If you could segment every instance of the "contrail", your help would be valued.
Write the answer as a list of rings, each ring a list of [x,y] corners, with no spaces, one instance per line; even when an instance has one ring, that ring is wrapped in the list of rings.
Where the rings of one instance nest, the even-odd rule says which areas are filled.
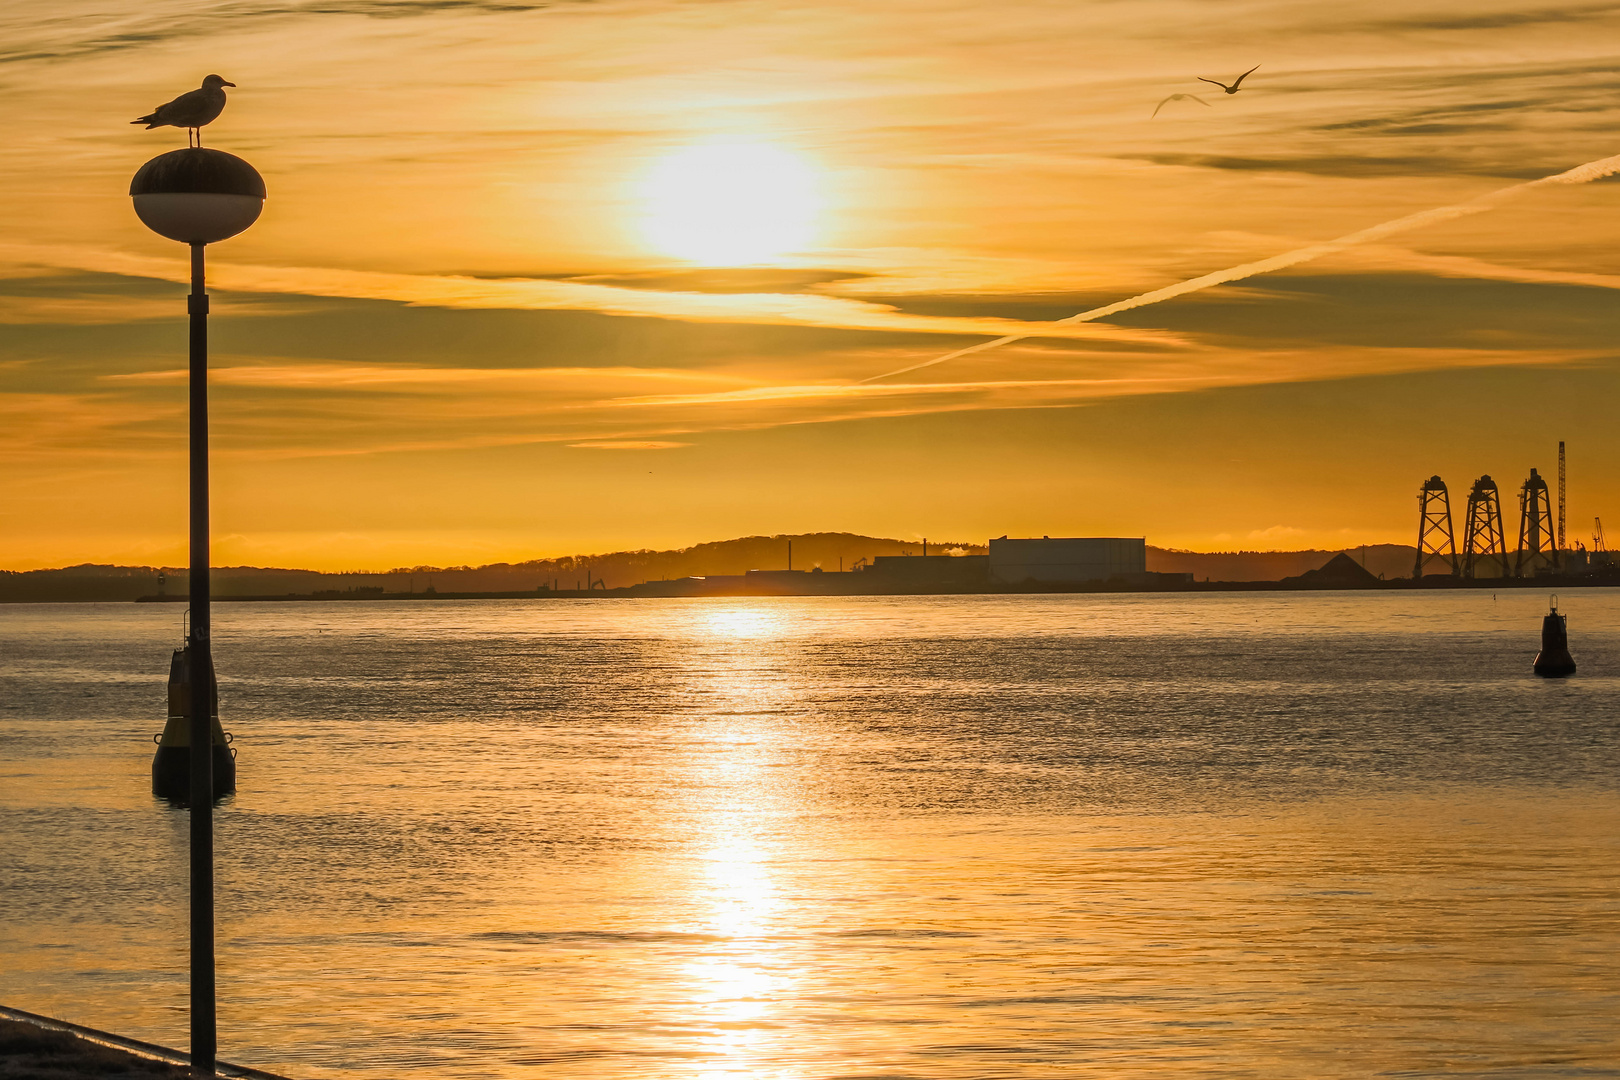
[[[1575,167],[1563,172],[1510,186],[1458,203],[1423,211],[1347,234],[1338,238],[1200,276],[1055,321],[1048,325],[1057,326],[1095,321],[1117,313],[1317,259],[1369,241],[1379,240],[1399,233],[1483,212],[1539,187],[1552,184],[1579,185],[1620,172],[1620,153]],[[1006,336],[960,349],[926,361],[862,380],[867,383],[908,373],[1035,336],[1027,333]]]

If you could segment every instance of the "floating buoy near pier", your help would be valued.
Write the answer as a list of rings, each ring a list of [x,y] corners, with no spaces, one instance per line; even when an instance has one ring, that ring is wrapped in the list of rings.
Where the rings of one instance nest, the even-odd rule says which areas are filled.
[[[1544,617],[1541,638],[1541,648],[1534,660],[1533,669],[1538,676],[1549,677],[1562,677],[1576,673],[1576,665],[1568,649],[1567,630],[1567,617],[1557,611],[1555,596],[1550,603],[1550,610]]]
[[[152,790],[155,797],[184,802],[190,798],[190,723],[191,707],[189,650],[182,648],[174,650],[168,684],[168,717],[163,733],[153,738],[158,745],[152,764]],[[212,779],[213,795],[216,799],[235,791],[235,750],[230,744],[231,736],[223,730],[218,717],[217,685],[212,698]]]

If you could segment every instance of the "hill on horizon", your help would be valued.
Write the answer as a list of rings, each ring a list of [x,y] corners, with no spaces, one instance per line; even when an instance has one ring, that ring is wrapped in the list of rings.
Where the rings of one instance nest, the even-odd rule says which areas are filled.
[[[416,566],[380,572],[322,572],[295,568],[215,567],[212,574],[215,596],[268,596],[362,589],[402,592],[520,592],[555,583],[560,589],[584,588],[587,580],[603,582],[609,588],[682,577],[740,574],[753,569],[786,569],[791,541],[793,569],[851,570],[859,560],[885,555],[923,554],[923,542],[840,533],[754,535],[669,550],[644,549],[474,566]],[[174,596],[186,593],[187,568],[84,564],[65,568],[28,571],[0,571],[0,602],[119,602],[159,593],[159,574],[166,576],[165,591]],[[1148,546],[1147,565],[1149,571],[1191,573],[1200,581],[1263,581],[1295,576],[1323,567],[1339,550],[1196,552]],[[1408,545],[1382,544],[1344,550],[1371,573],[1391,578],[1409,575],[1416,550]],[[986,544],[928,542],[928,554],[986,554]]]
[[[858,560],[884,555],[922,554],[923,542],[840,533],[815,533],[737,538],[662,551],[643,549],[475,566],[423,566],[395,568],[388,571],[323,572],[294,568],[214,567],[211,576],[215,597],[302,594],[328,590],[379,589],[388,592],[493,592],[533,591],[545,583],[564,589],[585,588],[587,580],[603,582],[609,589],[659,579],[746,573],[750,569],[787,569],[791,542],[793,569],[850,570]],[[186,567],[134,567],[86,564],[62,569],[0,572],[0,602],[84,600],[131,600],[159,592],[158,576],[164,574],[169,594],[185,594],[189,573]],[[985,554],[985,545],[927,542],[928,553]]]

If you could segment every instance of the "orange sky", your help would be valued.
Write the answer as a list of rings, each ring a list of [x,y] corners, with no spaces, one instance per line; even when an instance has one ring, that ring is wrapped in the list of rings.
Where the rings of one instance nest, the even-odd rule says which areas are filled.
[[[1277,548],[1414,540],[1417,485],[1438,471],[1460,496],[1485,471],[1509,491],[1569,441],[1571,536],[1616,504],[1620,183],[1544,187],[1483,213],[1083,326],[1041,325],[1089,308],[1620,152],[1620,10],[1588,5],[1223,2],[560,2],[352,0],[125,4],[20,0],[0,10],[0,80],[11,121],[0,186],[0,568],[185,560],[184,251],[141,227],[126,196],[129,175],[185,134],[127,123],[215,71],[239,85],[204,141],[252,160],[272,195],[250,232],[213,249],[217,561],[335,568],[469,563],[822,528],[898,536],[1128,534],[1165,546]],[[862,381],[1009,332],[1031,338],[892,379]],[[1239,94],[1227,96],[1193,76],[1229,78],[1260,63]]]

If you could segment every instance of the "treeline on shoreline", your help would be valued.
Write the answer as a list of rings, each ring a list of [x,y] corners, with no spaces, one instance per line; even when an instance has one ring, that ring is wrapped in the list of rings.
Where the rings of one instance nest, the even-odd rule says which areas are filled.
[[[358,593],[438,593],[530,592],[547,585],[564,591],[589,587],[595,581],[611,589],[656,580],[741,574],[754,569],[787,569],[790,542],[793,569],[849,570],[877,556],[922,555],[924,542],[844,533],[818,533],[746,537],[663,551],[638,550],[473,566],[398,568],[384,572],[322,572],[292,568],[218,567],[210,574],[213,594],[219,597],[272,596]],[[48,570],[0,571],[0,602],[131,602],[142,597],[187,595],[189,574],[185,568],[87,564]],[[1191,573],[1198,581],[1275,581],[1321,567],[1337,552],[1325,550],[1196,553],[1148,546],[1148,570],[1165,573]],[[1349,550],[1373,575],[1409,576],[1416,549],[1405,545],[1374,545]],[[986,544],[929,542],[927,554],[985,554]]]

